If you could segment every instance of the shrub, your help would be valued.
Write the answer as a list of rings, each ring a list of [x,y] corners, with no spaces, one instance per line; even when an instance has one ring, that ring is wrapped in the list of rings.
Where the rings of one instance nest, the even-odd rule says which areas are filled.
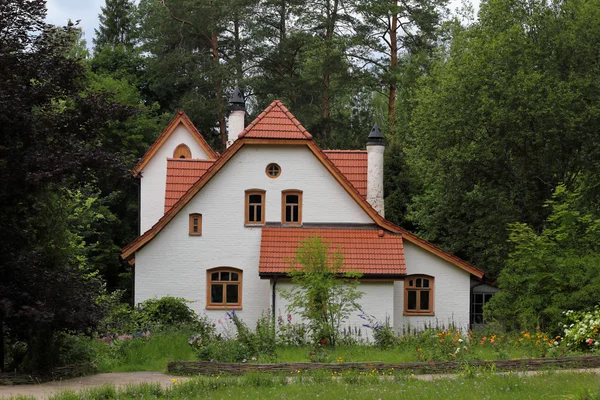
[[[152,323],[166,324],[170,325],[172,324],[191,323],[197,320],[197,314],[187,306],[191,302],[182,298],[180,298],[167,296],[157,299],[149,299],[143,302],[141,306],[141,312],[145,314]]]
[[[569,348],[593,352],[600,350],[600,307],[596,306],[593,311],[585,312],[576,312],[571,310],[564,312],[567,322],[563,325],[564,331],[564,338]]]
[[[181,298],[169,297],[163,297],[158,299],[149,299],[143,302],[139,308],[131,308],[128,304],[120,303],[114,303],[106,317],[101,321],[98,327],[98,331],[101,336],[115,337],[119,335],[128,334],[138,334],[157,327],[158,326],[171,326],[174,324],[186,324],[198,322],[198,317],[195,312],[188,307],[189,301]]]

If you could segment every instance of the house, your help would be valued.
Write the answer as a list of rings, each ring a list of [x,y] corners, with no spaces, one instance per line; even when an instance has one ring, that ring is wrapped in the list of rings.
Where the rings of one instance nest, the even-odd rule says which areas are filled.
[[[365,312],[382,321],[388,316],[394,328],[456,325],[465,328],[469,325],[471,287],[481,286],[483,271],[386,220],[384,216],[383,185],[383,136],[376,126],[371,131],[365,151],[320,149],[310,134],[280,101],[273,101],[248,127],[244,126],[245,107],[238,90],[230,101],[228,148],[221,154],[214,152],[183,112],[179,112],[133,170],[141,180],[140,223],[142,235],[122,250],[122,258],[135,262],[134,287],[135,304],[150,298],[170,295],[190,299],[194,310],[219,320],[227,310],[236,309],[239,316],[251,326],[266,310],[274,310],[277,315],[286,315],[286,303],[278,289],[291,285],[286,273],[300,241],[311,236],[319,236],[344,254],[344,268],[362,273],[359,290],[364,293],[360,301]],[[359,326],[364,322],[354,314],[348,323]]]

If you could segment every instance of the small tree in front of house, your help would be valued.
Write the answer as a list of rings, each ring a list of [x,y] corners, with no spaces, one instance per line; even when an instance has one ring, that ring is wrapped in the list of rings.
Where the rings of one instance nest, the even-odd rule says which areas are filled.
[[[302,241],[292,262],[290,276],[294,287],[288,290],[281,290],[282,297],[289,301],[288,312],[297,314],[308,323],[311,335],[316,344],[328,344],[335,347],[339,334],[340,328],[352,312],[359,309],[358,299],[363,295],[357,288],[360,273],[344,271],[343,266],[343,254],[338,250],[331,250],[329,244],[325,243],[321,237],[310,237]]]

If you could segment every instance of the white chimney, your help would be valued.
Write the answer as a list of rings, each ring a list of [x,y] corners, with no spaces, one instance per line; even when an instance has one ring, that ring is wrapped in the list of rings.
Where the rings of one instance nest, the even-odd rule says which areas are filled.
[[[238,136],[245,128],[245,112],[246,114],[245,103],[242,94],[237,86],[229,99],[228,129],[228,134],[227,147],[231,146]]]
[[[384,138],[378,125],[375,123],[368,137],[369,140],[366,147],[368,156],[367,183],[367,200],[376,211],[384,218],[384,188],[383,183],[384,179],[384,151],[385,149]]]

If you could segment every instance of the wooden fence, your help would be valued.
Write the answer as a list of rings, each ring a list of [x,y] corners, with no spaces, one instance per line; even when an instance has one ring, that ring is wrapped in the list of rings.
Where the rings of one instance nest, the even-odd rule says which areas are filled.
[[[374,370],[383,371],[404,371],[410,373],[450,373],[459,371],[467,365],[474,367],[482,367],[494,364],[498,371],[515,370],[560,369],[569,368],[600,368],[600,356],[573,356],[569,357],[480,361],[420,362],[395,364],[378,362],[344,363],[288,363],[266,364],[230,363],[199,361],[170,362],[167,369],[170,374],[187,375],[215,375],[224,373],[235,375],[251,372],[296,373],[300,371],[327,370],[333,372],[350,371],[370,371]]]
[[[10,372],[0,373],[0,385],[8,385],[31,384],[39,383],[48,381],[61,380],[75,377],[88,375],[96,373],[96,369],[94,365],[90,363],[91,364],[84,364],[68,365],[63,367],[59,367],[50,372],[46,373],[31,374],[11,373]]]

